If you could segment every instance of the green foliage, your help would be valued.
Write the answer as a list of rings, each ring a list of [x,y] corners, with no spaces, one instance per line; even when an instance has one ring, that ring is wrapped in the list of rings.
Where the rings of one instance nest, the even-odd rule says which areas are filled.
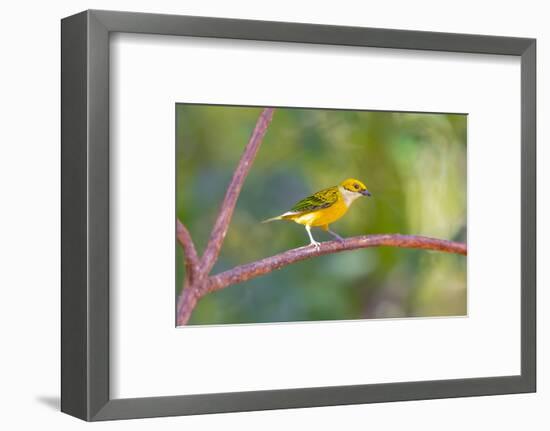
[[[357,178],[366,184],[374,197],[357,201],[347,215],[330,227],[342,236],[382,233],[416,234],[461,241],[466,241],[466,147],[467,117],[463,115],[298,109],[278,108],[241,194],[214,273],[306,244],[309,240],[303,227],[291,222],[259,223],[263,220],[289,210],[294,203],[318,190],[335,185],[349,177]],[[441,253],[393,248],[375,248],[319,257],[292,265],[262,277],[205,296],[194,311],[190,324],[206,324],[425,316],[466,315],[466,257]],[[177,105],[177,216],[189,227],[200,254],[204,249],[227,185],[259,115],[261,108],[191,105]],[[184,273],[181,250],[177,250],[177,294],[181,289]],[[317,240],[329,240],[326,233],[313,229]]]

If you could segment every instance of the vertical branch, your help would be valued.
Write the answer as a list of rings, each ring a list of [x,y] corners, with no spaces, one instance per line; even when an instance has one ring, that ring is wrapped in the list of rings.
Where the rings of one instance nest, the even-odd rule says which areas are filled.
[[[185,284],[181,294],[178,300],[176,311],[176,325],[181,326],[187,324],[196,305],[199,298],[199,293],[196,285],[192,284],[184,283]]]
[[[184,260],[186,271],[186,278],[190,281],[196,276],[200,268],[199,260],[197,252],[191,236],[188,230],[178,218],[177,223],[177,237],[178,241],[182,247],[184,252]]]
[[[183,325],[187,322],[197,302],[197,281],[200,277],[200,264],[197,252],[190,233],[183,223],[178,218],[177,223],[177,238],[179,243],[182,247],[184,252],[185,276],[182,293],[178,299],[176,310],[176,315],[177,325]]]
[[[228,187],[218,215],[201,262],[201,272],[206,275],[210,272],[217,259],[229,226],[231,218],[244,181],[248,174],[273,115],[274,108],[265,108],[258,119],[255,128],[243,153],[230,183]]]

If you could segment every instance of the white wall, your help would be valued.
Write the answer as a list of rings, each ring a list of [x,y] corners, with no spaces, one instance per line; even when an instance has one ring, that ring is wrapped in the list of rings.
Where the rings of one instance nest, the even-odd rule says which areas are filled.
[[[550,127],[543,120],[549,117],[550,92],[543,71],[548,75],[550,70],[550,31],[545,2],[525,0],[520,2],[466,0],[454,2],[416,0],[361,2],[346,0],[326,2],[219,0],[158,1],[128,0],[66,0],[53,3],[24,1],[5,3],[2,10],[0,88],[0,186],[2,207],[0,229],[1,342],[0,369],[1,425],[7,429],[38,427],[53,429],[75,429],[86,425],[56,411],[59,397],[59,206],[59,110],[60,18],[88,8],[261,19],[408,29],[534,37],[538,38],[539,178],[539,221],[548,216],[549,197],[542,194],[543,185],[548,185],[549,175],[540,168],[549,161],[549,152],[541,143],[548,140]],[[456,429],[549,429],[550,375],[546,366],[550,358],[547,332],[550,322],[548,315],[549,296],[544,289],[549,274],[542,264],[548,257],[549,231],[539,222],[539,392],[535,394],[277,411],[114,422],[94,425],[103,429],[145,429],[153,426],[159,429],[332,429],[345,425],[346,429],[421,429],[425,430]]]

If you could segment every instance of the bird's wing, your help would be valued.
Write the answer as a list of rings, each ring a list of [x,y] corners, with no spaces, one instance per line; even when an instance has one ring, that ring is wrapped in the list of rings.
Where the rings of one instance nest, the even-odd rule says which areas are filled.
[[[334,186],[320,191],[298,202],[291,208],[290,212],[294,213],[309,212],[329,207],[337,201],[339,196],[338,187]]]

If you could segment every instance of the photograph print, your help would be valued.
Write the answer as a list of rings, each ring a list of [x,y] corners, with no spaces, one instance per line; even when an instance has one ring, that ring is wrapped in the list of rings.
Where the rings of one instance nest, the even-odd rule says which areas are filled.
[[[304,108],[177,104],[175,108],[176,122],[176,258],[176,325],[210,325],[466,316],[467,310],[467,115],[462,113],[428,113]]]

